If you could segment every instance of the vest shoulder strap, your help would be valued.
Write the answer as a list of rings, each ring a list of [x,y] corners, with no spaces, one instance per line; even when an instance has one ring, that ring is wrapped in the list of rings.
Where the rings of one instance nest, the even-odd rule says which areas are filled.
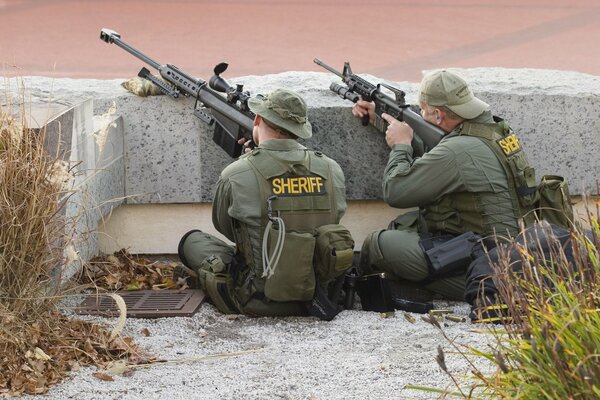
[[[509,189],[512,193],[513,205],[519,212],[521,217],[526,219],[526,223],[532,222],[528,220],[534,215],[531,211],[537,199],[537,185],[534,169],[530,166],[526,156],[516,135],[505,121],[495,116],[493,124],[481,124],[469,122],[464,122],[460,134],[462,135],[478,137],[492,150],[501,164],[509,180]]]

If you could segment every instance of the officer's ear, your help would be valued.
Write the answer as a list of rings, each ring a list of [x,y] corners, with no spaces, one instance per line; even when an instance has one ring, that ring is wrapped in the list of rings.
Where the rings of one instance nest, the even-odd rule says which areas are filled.
[[[256,114],[253,122],[253,126],[257,127],[260,123],[262,119],[258,114],[257,115]]]
[[[441,122],[441,118],[440,114],[441,112],[440,110],[436,108],[435,111],[434,109],[436,123],[440,124],[439,123]]]

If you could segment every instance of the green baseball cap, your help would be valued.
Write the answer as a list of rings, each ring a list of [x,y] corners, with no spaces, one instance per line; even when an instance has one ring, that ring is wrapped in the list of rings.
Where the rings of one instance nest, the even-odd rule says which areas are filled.
[[[276,89],[265,97],[262,96],[249,99],[248,104],[251,111],[283,129],[288,131],[301,138],[306,139],[312,137],[312,127],[307,116],[307,106],[305,102],[296,92],[286,89]]]
[[[421,83],[419,95],[419,100],[431,106],[445,106],[459,116],[466,119],[472,119],[489,109],[489,105],[474,96],[466,81],[459,76],[447,70],[436,70],[425,75]]]

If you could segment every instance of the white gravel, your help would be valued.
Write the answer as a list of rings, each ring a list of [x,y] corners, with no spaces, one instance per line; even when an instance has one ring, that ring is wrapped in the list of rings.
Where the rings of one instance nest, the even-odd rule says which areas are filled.
[[[129,377],[114,375],[114,381],[102,381],[94,377],[97,368],[82,368],[45,395],[25,398],[80,399],[281,399],[333,400],[338,399],[426,399],[439,398],[438,394],[406,389],[405,384],[439,388],[452,387],[450,379],[435,362],[438,345],[452,352],[451,346],[439,330],[422,320],[418,314],[410,314],[417,319],[412,324],[400,310],[388,319],[376,312],[344,311],[329,323],[311,317],[255,318],[222,315],[210,304],[204,303],[194,316],[188,318],[128,319],[122,335],[133,337],[141,347],[161,359],[185,361],[164,365],[157,364],[138,369]],[[475,332],[490,327],[472,324],[468,321],[463,323],[446,322],[445,332],[459,344],[468,344],[484,350],[493,341],[493,336]],[[457,375],[470,372],[471,368],[461,355],[446,352],[448,370]],[[467,316],[468,304],[440,302],[436,307],[450,307],[458,315]],[[254,350],[239,356],[194,360],[206,355],[237,352]],[[111,326],[117,319],[111,318],[83,317]],[[477,358],[478,365],[488,370],[493,367]],[[151,333],[147,338],[142,332],[145,328]]]

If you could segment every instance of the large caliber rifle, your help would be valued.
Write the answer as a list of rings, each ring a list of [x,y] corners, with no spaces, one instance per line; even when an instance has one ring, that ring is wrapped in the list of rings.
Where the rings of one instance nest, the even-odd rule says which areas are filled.
[[[343,72],[336,70],[315,57],[314,62],[331,72],[341,77],[346,86],[334,82],[330,85],[330,89],[341,97],[355,103],[361,98],[366,101],[374,102],[376,118],[375,125],[378,129],[384,132],[387,128],[387,122],[381,118],[382,113],[386,113],[398,120],[406,122],[421,139],[428,149],[431,149],[437,145],[444,135],[444,131],[434,125],[427,122],[405,102],[405,92],[392,86],[382,83],[375,85],[353,73],[351,68],[349,62],[345,62]],[[395,94],[395,98],[390,97],[381,91],[381,85]],[[362,124],[366,126],[369,122],[369,115],[363,117]]]
[[[100,33],[100,39],[107,43],[113,43],[140,59],[158,71],[163,79],[154,76],[144,67],[139,71],[138,76],[149,80],[154,84],[164,93],[174,98],[182,96],[195,98],[194,115],[211,126],[216,121],[212,139],[232,157],[236,158],[241,154],[243,146],[237,142],[243,137],[249,142],[252,138],[254,114],[248,109],[249,92],[243,90],[243,85],[239,84],[232,88],[220,75],[227,69],[228,64],[220,63],[214,69],[214,74],[208,82],[193,77],[173,65],[167,64],[161,64],[152,59],[122,40],[120,34],[112,30],[103,28]],[[217,92],[225,93],[225,97]]]

